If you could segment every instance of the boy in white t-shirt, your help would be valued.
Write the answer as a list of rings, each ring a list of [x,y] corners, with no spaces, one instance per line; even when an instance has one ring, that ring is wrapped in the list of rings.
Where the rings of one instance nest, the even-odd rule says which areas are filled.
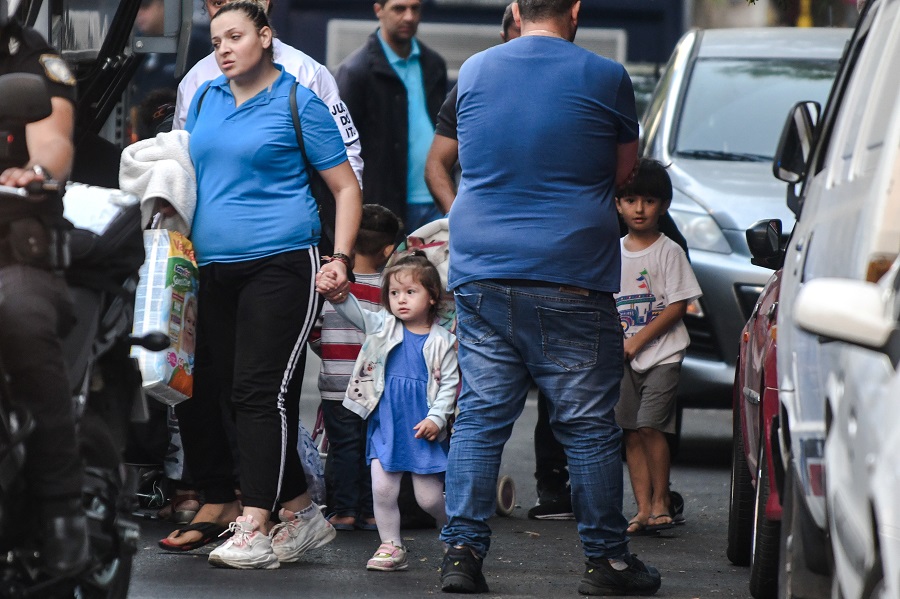
[[[628,229],[628,234],[621,241],[622,264],[621,289],[615,297],[625,338],[624,342],[625,366],[616,418],[624,433],[627,463],[638,512],[629,522],[628,534],[636,535],[673,527],[673,512],[669,490],[670,454],[665,434],[675,432],[675,399],[682,359],[690,338],[682,321],[689,301],[700,296],[702,292],[682,248],[659,231],[658,220],[667,210],[672,198],[672,185],[665,168],[657,161],[642,158],[632,180],[617,191],[616,206]]]

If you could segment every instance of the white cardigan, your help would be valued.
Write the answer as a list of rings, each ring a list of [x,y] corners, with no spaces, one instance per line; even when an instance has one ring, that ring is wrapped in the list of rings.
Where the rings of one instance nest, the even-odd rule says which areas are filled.
[[[337,312],[366,333],[366,338],[357,358],[344,401],[343,406],[364,418],[368,417],[375,409],[382,395],[385,384],[385,366],[389,352],[403,341],[403,323],[387,310],[375,312],[363,310],[354,296],[350,294],[347,301],[333,305]],[[428,370],[427,397],[428,410],[427,418],[433,421],[443,432],[455,409],[459,375],[455,340],[455,336],[439,325],[433,324],[424,345],[423,353]]]

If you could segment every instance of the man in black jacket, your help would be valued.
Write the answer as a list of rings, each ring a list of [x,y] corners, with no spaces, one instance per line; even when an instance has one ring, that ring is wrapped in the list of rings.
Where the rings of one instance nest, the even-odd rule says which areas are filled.
[[[408,232],[441,216],[424,181],[424,166],[434,133],[434,124],[447,90],[446,61],[415,38],[421,15],[422,0],[376,0],[374,11],[381,25],[362,46],[346,58],[338,68],[336,78],[340,92],[358,129],[365,168],[363,176],[364,202],[383,204],[402,218]]]

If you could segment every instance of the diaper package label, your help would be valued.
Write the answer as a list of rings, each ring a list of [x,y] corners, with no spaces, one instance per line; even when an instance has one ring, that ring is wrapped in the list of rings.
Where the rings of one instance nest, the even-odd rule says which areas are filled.
[[[147,259],[140,271],[140,282],[136,294],[134,328],[135,336],[155,331],[165,332],[170,337],[170,347],[162,352],[151,352],[136,346],[132,352],[139,362],[145,390],[149,396],[169,405],[175,405],[192,396],[194,354],[196,341],[198,272],[191,243],[180,233],[164,230],[151,230],[143,232]]]

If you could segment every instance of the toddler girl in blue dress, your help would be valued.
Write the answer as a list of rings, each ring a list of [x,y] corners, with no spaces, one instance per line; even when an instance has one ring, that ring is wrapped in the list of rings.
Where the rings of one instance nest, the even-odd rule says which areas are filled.
[[[386,310],[375,312],[362,310],[351,293],[343,303],[340,296],[330,294],[328,275],[320,275],[316,287],[327,296],[339,313],[366,333],[366,339],[358,356],[343,405],[368,420],[367,459],[371,468],[374,513],[382,544],[367,564],[367,569],[385,571],[403,570],[408,566],[406,549],[401,543],[398,498],[402,474],[410,471],[416,499],[420,506],[436,519],[439,528],[446,523],[443,483],[448,451],[447,424],[454,411],[459,378],[454,336],[435,322],[441,294],[441,280],[437,271],[421,251],[400,260],[384,272],[381,299]]]

